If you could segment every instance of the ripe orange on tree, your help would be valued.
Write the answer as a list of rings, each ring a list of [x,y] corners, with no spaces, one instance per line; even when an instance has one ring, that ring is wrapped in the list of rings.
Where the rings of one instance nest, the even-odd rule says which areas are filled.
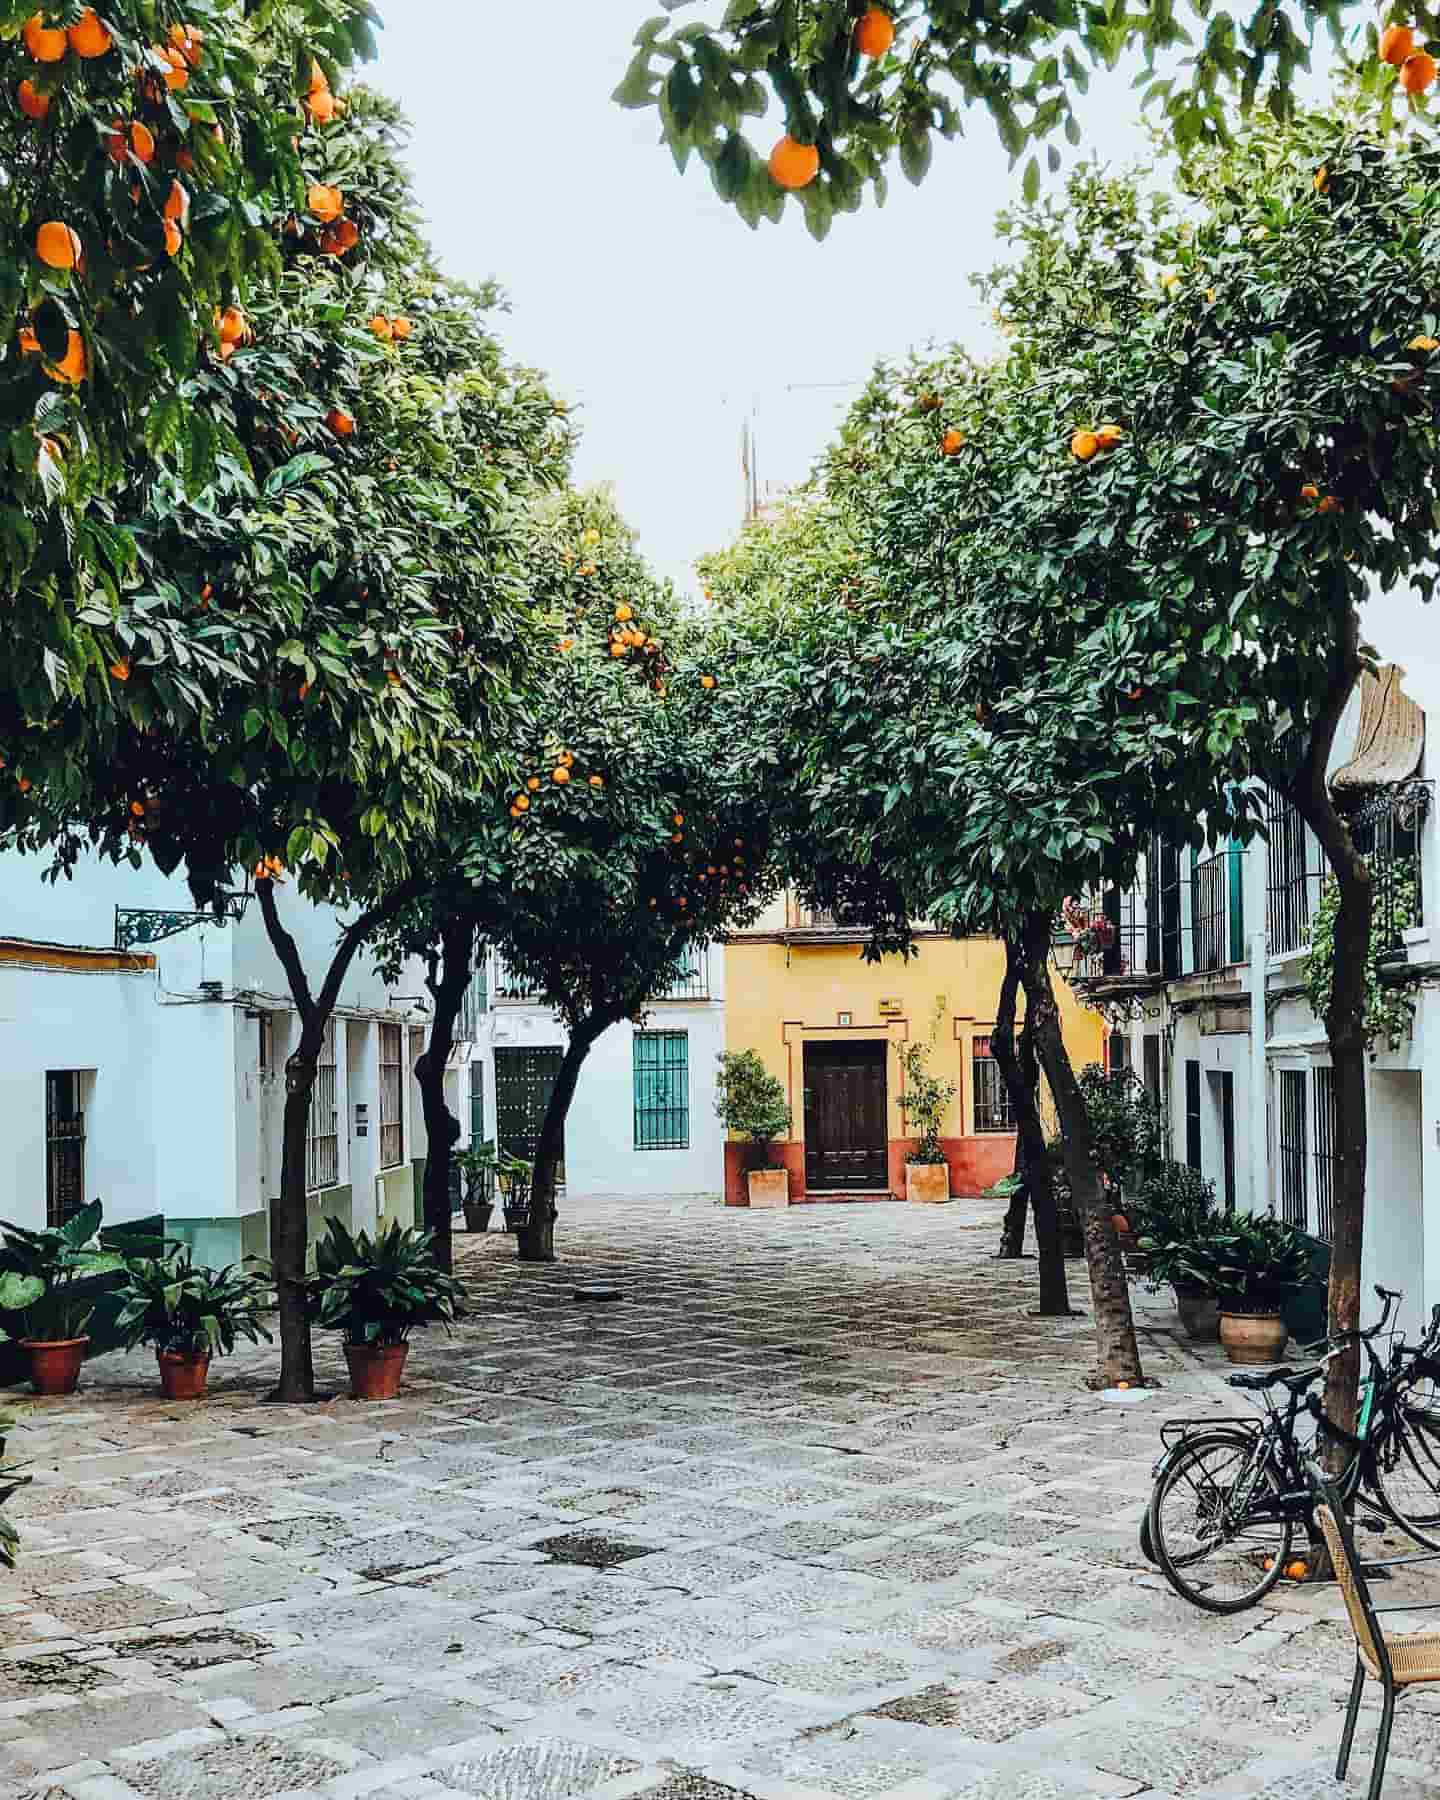
[[[1108,422],[1100,424],[1095,433],[1099,450],[1109,450],[1115,447],[1123,436],[1123,429],[1118,423]]]
[[[38,91],[30,80],[26,79],[20,82],[17,92],[18,103],[23,113],[30,119],[38,122],[45,119],[51,109],[51,97]]]
[[[38,259],[53,269],[74,269],[83,257],[83,247],[79,234],[59,220],[42,223],[37,232],[35,246]]]
[[[633,610],[627,603],[621,602],[615,609],[615,618],[618,622],[625,623],[633,618]]]
[[[163,217],[167,220],[184,226],[188,221],[190,206],[190,196],[188,190],[177,180],[172,180],[171,188],[166,198],[163,209]]]
[[[703,674],[700,679],[702,688],[709,690],[713,690],[717,685],[716,678],[710,674]]]
[[[35,61],[45,63],[56,63],[63,60],[70,46],[65,29],[45,26],[42,13],[36,13],[26,23],[23,29],[22,36],[26,50]]]
[[[77,384],[85,379],[88,372],[88,362],[84,342],[79,332],[72,330],[68,332],[66,353],[55,363],[45,365],[46,373],[54,379],[71,384]]]
[[[353,417],[338,407],[334,407],[327,413],[326,424],[337,437],[348,438],[354,434],[356,427]]]
[[[819,174],[820,160],[818,149],[812,145],[801,144],[787,133],[774,147],[768,162],[769,173],[778,186],[788,191],[797,191],[810,185]]]
[[[1399,68],[1416,49],[1414,29],[1407,25],[1391,25],[1382,33],[1379,44],[1379,60]]]
[[[1095,456],[1100,448],[1100,442],[1096,432],[1081,429],[1072,434],[1069,447],[1073,457],[1082,462],[1087,462]]]
[[[861,55],[871,58],[879,58],[887,53],[895,42],[896,28],[890,15],[883,7],[871,6],[856,25],[854,38],[855,46]]]
[[[966,441],[964,434],[957,429],[951,429],[946,431],[942,439],[941,446],[942,454],[948,457],[957,455],[964,446]]]
[[[178,254],[183,245],[183,234],[181,228],[175,221],[167,219],[164,223],[164,240],[166,252],[172,258]]]
[[[1435,58],[1426,51],[1418,51],[1405,59],[1400,69],[1399,84],[1407,94],[1416,95],[1427,91],[1434,83],[1440,68]]]
[[[411,337],[413,328],[412,322],[408,317],[400,316],[389,321],[393,338],[398,341],[406,341]]]
[[[568,784],[572,778],[569,767],[562,764],[554,769],[552,773],[552,779],[555,784],[562,786]]]
[[[391,322],[386,316],[377,314],[370,320],[369,329],[378,340],[388,342],[393,338],[393,330]]]
[[[596,790],[603,788],[604,784],[604,778],[598,774],[592,774],[589,778],[589,785]]]
[[[341,218],[345,203],[342,191],[330,185],[317,183],[309,188],[307,198],[308,207],[313,216],[325,224],[334,223]]]
[[[93,8],[87,8],[78,22],[68,28],[68,40],[70,48],[81,58],[92,59],[104,56],[113,48],[113,37],[97,16]]]
[[[242,309],[236,306],[231,306],[225,310],[219,321],[219,334],[222,344],[229,346],[237,346],[245,341],[249,331],[248,321]]]
[[[323,253],[336,257],[343,256],[360,242],[360,231],[354,221],[346,218],[339,218],[322,233],[320,246]]]

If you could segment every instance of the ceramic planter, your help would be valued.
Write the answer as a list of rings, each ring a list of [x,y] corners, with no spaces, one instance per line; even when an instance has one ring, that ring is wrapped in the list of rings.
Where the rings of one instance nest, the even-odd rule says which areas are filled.
[[[1202,1288],[1176,1284],[1173,1289],[1177,1312],[1187,1336],[1194,1341],[1213,1342],[1219,1338],[1219,1303],[1216,1296]]]
[[[1238,1311],[1230,1310],[1232,1302],[1219,1301],[1220,1340],[1231,1363],[1249,1365],[1275,1365],[1283,1355],[1289,1334],[1278,1307],[1268,1311],[1259,1309],[1253,1301]]]
[[[494,1203],[475,1202],[467,1200],[463,1202],[466,1231],[474,1233],[488,1233]]]
[[[942,1162],[934,1164],[910,1163],[906,1164],[906,1190],[908,1202],[919,1204],[943,1204],[950,1198],[948,1165]]]
[[[76,1390],[86,1350],[90,1341],[88,1335],[73,1339],[54,1341],[22,1340],[21,1347],[29,1352],[32,1384],[35,1393],[46,1396],[68,1395]]]
[[[190,1400],[202,1397],[206,1389],[211,1356],[209,1352],[194,1354],[157,1350],[156,1354],[163,1397],[173,1400]]]
[[[765,1168],[750,1171],[748,1177],[749,1203],[752,1209],[784,1209],[789,1207],[789,1174],[785,1168]]]
[[[344,1351],[351,1376],[351,1397],[363,1400],[382,1400],[394,1398],[398,1394],[409,1347],[408,1343],[394,1344],[345,1344]]]

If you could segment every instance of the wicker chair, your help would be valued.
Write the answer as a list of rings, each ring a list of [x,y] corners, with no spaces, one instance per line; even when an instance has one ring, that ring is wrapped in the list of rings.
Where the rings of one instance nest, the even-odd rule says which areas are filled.
[[[1347,1772],[1366,1676],[1382,1683],[1382,1713],[1367,1800],[1380,1800],[1388,1755],[1397,1689],[1429,1682],[1440,1683],[1440,1632],[1386,1636],[1379,1622],[1385,1612],[1410,1613],[1432,1609],[1425,1604],[1375,1608],[1365,1579],[1368,1572],[1377,1569],[1440,1561],[1440,1557],[1423,1555],[1361,1562],[1339,1492],[1315,1463],[1309,1462],[1306,1469],[1315,1499],[1315,1520],[1325,1540],[1356,1642],[1356,1665],[1336,1768],[1336,1778],[1343,1780]]]

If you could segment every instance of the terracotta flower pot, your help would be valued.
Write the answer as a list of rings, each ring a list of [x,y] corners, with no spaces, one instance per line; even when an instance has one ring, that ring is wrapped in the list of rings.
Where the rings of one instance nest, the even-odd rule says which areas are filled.
[[[409,1347],[408,1343],[394,1344],[345,1344],[344,1351],[351,1376],[351,1397],[364,1400],[383,1400],[393,1398],[398,1394]]]
[[[86,1350],[90,1341],[88,1335],[73,1339],[54,1341],[22,1340],[21,1347],[27,1350],[30,1356],[32,1385],[36,1394],[47,1396],[69,1395],[76,1390]]]
[[[1288,1330],[1278,1310],[1268,1313],[1248,1311],[1238,1313],[1227,1310],[1225,1303],[1221,1301],[1219,1313],[1220,1339],[1231,1364],[1258,1365],[1275,1365],[1281,1360],[1288,1338]]]
[[[1203,1289],[1176,1285],[1174,1290],[1177,1312],[1187,1336],[1194,1341],[1216,1341],[1219,1336],[1219,1304],[1216,1296]]]
[[[209,1352],[189,1353],[156,1350],[163,1397],[173,1400],[190,1400],[202,1397],[206,1389],[211,1356]]]
[[[948,1165],[944,1163],[931,1164],[909,1163],[906,1167],[906,1188],[907,1198],[912,1204],[943,1204],[950,1199]]]
[[[789,1174],[785,1168],[763,1168],[750,1171],[748,1177],[749,1204],[752,1209],[783,1209],[789,1206]]]

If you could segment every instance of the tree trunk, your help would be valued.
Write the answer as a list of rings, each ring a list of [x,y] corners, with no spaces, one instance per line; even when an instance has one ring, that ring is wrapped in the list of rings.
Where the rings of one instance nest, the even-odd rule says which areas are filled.
[[[1023,950],[1018,942],[1006,938],[1006,972],[1002,985],[992,1046],[1010,1097],[1017,1124],[1017,1170],[1025,1180],[1006,1222],[1001,1255],[1017,1257],[1022,1253],[1027,1194],[1034,1214],[1039,1265],[1040,1311],[1041,1316],[1072,1316],[1051,1168],[1038,1103],[1038,1074],[1032,1013],[1028,1009],[1018,1048],[1015,1035],[1016,1002],[1022,978]]]
[[[1093,1148],[1093,1136],[1085,1101],[1064,1044],[1059,1009],[1049,971],[1051,924],[1048,915],[1030,914],[1022,938],[1022,980],[1037,1054],[1054,1097],[1061,1125],[1065,1163],[1074,1202],[1082,1218],[1097,1337],[1097,1366],[1090,1385],[1107,1389],[1123,1381],[1134,1387],[1144,1380],[1134,1328],[1127,1277]]]
[[[432,1235],[435,1259],[448,1273],[453,1267],[451,1175],[454,1148],[461,1134],[461,1124],[445,1103],[445,1075],[455,1039],[455,1029],[472,974],[475,927],[470,917],[453,915],[441,932],[438,972],[433,972],[429,984],[435,1006],[426,1053],[416,1063],[415,1076],[420,1090],[428,1143],[423,1189],[423,1218],[425,1229]]]
[[[312,1094],[325,1032],[356,954],[378,925],[410,903],[418,884],[407,884],[344,930],[318,995],[313,994],[294,939],[280,919],[272,880],[257,880],[256,891],[267,934],[286,975],[301,1026],[299,1045],[287,1060],[280,1194],[272,1204],[270,1218],[271,1266],[277,1294],[281,1347],[280,1380],[270,1399],[298,1404],[316,1399],[311,1335],[306,1297],[308,1248],[308,1126]]]
[[[532,1188],[530,1224],[517,1234],[517,1259],[529,1262],[555,1262],[554,1233],[558,1211],[555,1200],[558,1169],[564,1153],[565,1127],[583,1064],[603,1030],[612,1022],[609,1018],[599,1019],[592,1016],[573,1030],[551,1097],[538,1141]]]
[[[1329,790],[1328,767],[1338,725],[1361,672],[1359,616],[1348,604],[1335,640],[1328,693],[1313,726],[1304,760],[1289,789],[1296,808],[1318,838],[1338,889],[1331,1002],[1324,1021],[1333,1067],[1337,1166],[1333,1202],[1328,1327],[1333,1335],[1355,1330],[1360,1327],[1360,1286],[1365,1204],[1368,1127],[1365,1079],[1367,973],[1373,925],[1374,893],[1371,872]],[[1361,1358],[1360,1347],[1355,1344],[1327,1364],[1325,1399],[1327,1417],[1345,1431],[1355,1430]],[[1342,1463],[1349,1452],[1332,1440],[1329,1454]]]

